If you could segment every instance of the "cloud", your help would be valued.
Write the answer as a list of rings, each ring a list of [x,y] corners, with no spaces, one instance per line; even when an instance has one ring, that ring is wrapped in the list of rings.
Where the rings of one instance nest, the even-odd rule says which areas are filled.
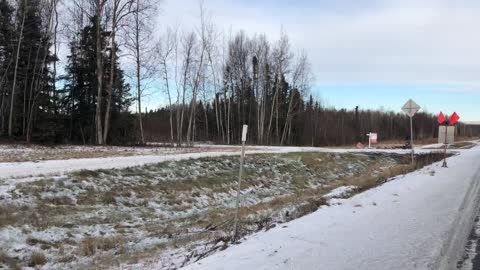
[[[226,0],[205,0],[204,2],[211,15],[212,20],[228,34],[230,28],[234,32],[242,29],[251,34],[258,33],[265,33],[273,40],[278,38],[282,25],[290,37],[293,48],[306,50],[310,58],[317,82],[328,83],[391,83],[422,84],[449,84],[480,92],[478,76],[480,69],[480,35],[476,34],[480,19],[480,3],[472,0],[438,0],[434,1],[406,0],[359,1],[353,0],[325,1],[302,0],[293,2],[284,0],[275,1],[271,0],[263,1],[244,0],[240,1]],[[164,0],[163,11],[158,18],[157,25],[164,26],[179,21],[184,29],[190,29],[198,25],[198,0]]]

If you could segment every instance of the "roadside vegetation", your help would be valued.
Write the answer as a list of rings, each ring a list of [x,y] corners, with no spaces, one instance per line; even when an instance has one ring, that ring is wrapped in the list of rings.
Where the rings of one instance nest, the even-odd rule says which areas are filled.
[[[207,152],[218,151],[218,148],[206,147],[174,147],[170,145],[156,145],[136,147],[106,146],[87,146],[65,145],[48,146],[42,145],[10,144],[5,145],[0,145],[0,162],[22,162],[29,161],[60,160],[90,158],[119,157],[125,156],[144,155],[163,155],[187,153],[202,152]],[[226,146],[221,148],[222,152],[238,150],[233,146]],[[256,147],[249,147],[249,150],[254,150]]]
[[[95,269],[112,266],[126,265],[139,267],[154,264],[161,269],[174,269],[202,258],[218,250],[224,249],[232,244],[233,212],[239,162],[237,157],[219,157],[161,163],[115,170],[78,171],[74,173],[52,177],[41,177],[7,188],[0,185],[0,259],[0,265],[12,268],[30,267]],[[435,154],[418,155],[416,166],[410,165],[409,155],[370,153],[291,153],[287,154],[269,154],[247,155],[245,165],[245,178],[241,185],[240,233],[242,237],[261,230],[267,230],[282,223],[310,213],[327,204],[330,198],[345,198],[383,183],[392,177],[404,174],[441,159],[441,155]]]

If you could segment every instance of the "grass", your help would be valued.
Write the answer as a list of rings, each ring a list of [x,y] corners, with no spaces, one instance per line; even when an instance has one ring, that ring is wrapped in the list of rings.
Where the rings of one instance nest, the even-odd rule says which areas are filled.
[[[22,269],[20,265],[18,260],[7,255],[7,253],[1,250],[0,251],[0,269],[2,265],[2,264],[6,266],[10,269],[14,270],[18,270]]]
[[[79,171],[61,179],[46,178],[28,183],[18,184],[14,191],[16,197],[0,204],[0,228],[10,225],[17,227],[28,225],[34,230],[40,231],[51,228],[63,228],[68,232],[66,238],[54,243],[48,243],[33,237],[27,237],[26,243],[32,247],[48,250],[50,264],[61,263],[73,268],[107,267],[117,263],[165,253],[172,249],[192,250],[183,260],[194,260],[216,248],[219,241],[228,242],[233,223],[233,210],[239,169],[237,157],[217,157],[156,164],[113,170]],[[357,187],[349,196],[383,183],[392,176],[408,172],[435,160],[439,157],[418,156],[416,166],[410,166],[409,156],[389,154],[290,153],[271,155],[247,155],[245,162],[245,174],[241,185],[242,193],[240,233],[244,235],[260,230],[267,230],[276,224],[309,214],[327,203],[322,196],[340,186],[353,185]],[[147,238],[163,239],[167,242],[135,250],[129,247]],[[75,258],[68,254],[74,254],[91,259],[80,266]],[[79,228],[99,231],[95,234],[79,235]],[[23,206],[18,203],[27,198],[33,202]],[[30,262],[18,261],[18,265],[26,265]]]
[[[71,145],[48,146],[32,145],[2,145],[2,154],[0,157],[0,162],[20,162],[31,161],[54,160],[82,159],[87,158],[95,158],[116,157],[140,155],[157,155],[174,153],[176,154],[183,153],[218,151],[220,150],[217,148],[205,147],[186,147],[178,148],[155,146],[131,147],[126,146],[122,147],[94,146],[84,146],[78,147]],[[238,151],[238,147],[222,147],[220,151]],[[255,147],[247,147],[247,149],[252,150],[258,149]]]
[[[39,252],[35,252],[31,254],[29,261],[28,266],[31,267],[41,266],[47,263],[47,259],[45,255],[43,253]]]
[[[83,239],[80,243],[80,248],[79,248],[81,256],[92,256],[96,254],[97,250],[106,251],[116,249],[120,251],[119,253],[123,253],[125,247],[126,241],[123,237],[119,236],[112,236],[110,237],[87,237]]]

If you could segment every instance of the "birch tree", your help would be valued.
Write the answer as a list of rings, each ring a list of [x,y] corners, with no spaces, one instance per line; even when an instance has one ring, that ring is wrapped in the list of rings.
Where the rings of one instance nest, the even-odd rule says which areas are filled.
[[[110,125],[111,119],[110,119],[112,103],[113,91],[113,87],[115,75],[116,48],[116,37],[118,32],[118,28],[121,27],[121,24],[124,19],[125,18],[133,13],[132,6],[135,0],[111,0],[110,6],[111,12],[110,17],[111,15],[110,50],[110,75],[107,87],[106,86],[107,100],[105,115],[104,120],[103,140],[106,144],[110,128]],[[136,15],[139,12],[135,12]]]
[[[129,24],[125,26],[125,34],[126,42],[125,46],[129,50],[129,54],[135,65],[134,76],[137,100],[137,110],[138,122],[140,133],[140,143],[145,145],[145,140],[142,113],[142,96],[146,87],[147,80],[151,79],[155,72],[152,61],[151,56],[153,52],[151,39],[152,29],[152,24],[153,16],[156,12],[158,3],[153,0],[135,0],[133,7],[133,15]]]
[[[162,72],[161,76],[164,81],[169,104],[169,113],[170,135],[170,139],[173,144],[174,138],[173,115],[173,107],[172,96],[170,86],[170,82],[171,78],[169,74],[169,63],[171,59],[174,54],[177,47],[177,40],[178,30],[173,30],[169,28],[166,33],[161,39],[157,41],[156,46],[156,54],[159,60],[161,67]],[[173,64],[176,65],[176,63]]]
[[[20,55],[20,50],[22,42],[23,37],[23,33],[25,24],[25,20],[28,7],[28,0],[24,0],[22,5],[23,9],[22,16],[22,20],[20,26],[20,30],[17,44],[15,60],[14,74],[11,93],[10,109],[8,129],[8,136],[12,138],[13,132],[13,119],[15,104],[15,97],[17,77],[18,71],[18,67]]]

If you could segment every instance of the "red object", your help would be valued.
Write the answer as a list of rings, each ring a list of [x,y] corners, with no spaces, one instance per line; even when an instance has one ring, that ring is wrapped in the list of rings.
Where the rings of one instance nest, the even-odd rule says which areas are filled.
[[[460,118],[456,112],[455,111],[451,117],[450,117],[449,121],[451,125],[454,125]]]
[[[443,124],[446,120],[445,116],[444,116],[443,112],[440,112],[439,116],[438,117],[438,122],[439,124]]]

